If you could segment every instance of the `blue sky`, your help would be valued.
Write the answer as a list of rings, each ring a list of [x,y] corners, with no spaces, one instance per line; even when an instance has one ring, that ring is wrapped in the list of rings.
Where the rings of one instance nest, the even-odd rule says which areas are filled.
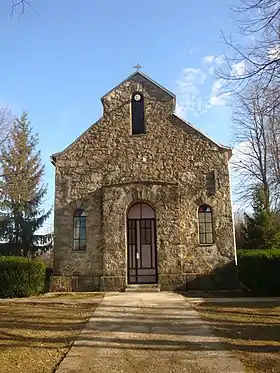
[[[60,151],[64,148],[102,115],[100,97],[133,72],[132,66],[139,62],[144,65],[144,72],[177,95],[178,113],[219,142],[229,146],[232,142],[231,111],[227,95],[218,95],[220,83],[213,73],[213,69],[223,63],[222,56],[226,49],[221,39],[220,31],[232,32],[234,24],[230,17],[230,6],[238,2],[234,0],[203,0],[199,2],[192,0],[142,0],[138,2],[125,0],[33,0],[32,3],[39,15],[30,8],[19,20],[19,9],[11,19],[8,11],[13,0],[2,0],[0,4],[0,28],[1,74],[0,104],[9,106],[14,113],[19,115],[23,109],[27,110],[34,129],[39,135],[43,161],[46,165],[46,181],[49,186],[47,203],[50,207],[53,203],[54,181],[54,169],[49,160],[50,154]]]

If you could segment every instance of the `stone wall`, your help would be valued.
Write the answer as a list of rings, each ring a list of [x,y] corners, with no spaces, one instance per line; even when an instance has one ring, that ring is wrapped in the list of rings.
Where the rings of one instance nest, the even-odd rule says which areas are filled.
[[[80,289],[124,290],[126,286],[127,271],[126,266],[126,212],[129,205],[136,201],[146,201],[152,204],[156,212],[158,268],[159,280],[162,289],[183,289],[188,282],[188,287],[222,287],[232,286],[234,275],[234,244],[228,168],[229,149],[219,146],[174,115],[175,98],[141,75],[137,73],[134,77],[107,94],[102,100],[104,111],[103,117],[70,146],[53,157],[56,167],[55,224],[55,245],[54,266],[56,275],[75,276],[86,279]],[[209,204],[213,209],[215,238],[215,244],[210,246],[199,245],[197,212],[198,206],[203,203]],[[130,98],[134,91],[142,91],[145,102],[145,119],[147,131],[145,135],[131,136]],[[87,214],[87,252],[73,252],[72,247],[73,214],[77,208],[84,208]],[[228,268],[223,273],[222,268]]]

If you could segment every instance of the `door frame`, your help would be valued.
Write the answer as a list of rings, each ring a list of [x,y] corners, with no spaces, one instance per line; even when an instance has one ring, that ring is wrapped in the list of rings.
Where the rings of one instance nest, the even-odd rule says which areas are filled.
[[[127,211],[126,218],[126,235],[127,257],[126,255],[127,263],[127,284],[158,284],[158,269],[157,246],[157,223],[155,211],[153,207],[148,203],[143,201],[139,201],[130,205]],[[155,260],[154,265],[151,269],[155,269],[155,275],[154,273],[155,280],[150,282],[139,282],[138,279],[139,276],[149,276],[147,275],[139,275],[138,272],[137,259],[136,254],[137,256],[137,250],[135,250],[135,277],[136,281],[131,283],[130,278],[130,270],[133,268],[130,268],[130,260],[129,262],[130,257],[129,242],[128,236],[129,228],[129,221],[135,221],[136,226],[135,229],[135,234],[136,248],[138,240],[137,236],[140,232],[140,251],[141,249],[141,220],[149,220],[154,223],[153,226],[154,246],[154,250]],[[133,218],[129,219],[128,216],[129,209],[133,206],[139,204],[145,204],[149,206],[153,209],[154,214],[154,218]],[[137,230],[137,222],[139,222],[139,232]],[[152,223],[151,224],[151,232],[152,230]],[[141,210],[142,212],[142,207]]]

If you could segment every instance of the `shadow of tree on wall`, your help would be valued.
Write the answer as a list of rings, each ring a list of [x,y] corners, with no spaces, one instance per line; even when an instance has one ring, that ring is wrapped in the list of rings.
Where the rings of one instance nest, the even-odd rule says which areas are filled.
[[[198,291],[211,292],[219,290],[241,290],[242,286],[239,281],[237,268],[233,261],[225,265],[220,266],[209,272],[200,274],[199,273],[191,274],[185,273],[185,284],[181,284],[176,290],[185,292],[192,291]]]

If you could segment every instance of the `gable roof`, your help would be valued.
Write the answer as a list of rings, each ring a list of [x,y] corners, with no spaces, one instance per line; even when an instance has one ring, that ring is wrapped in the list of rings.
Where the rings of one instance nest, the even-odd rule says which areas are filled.
[[[137,76],[145,78],[148,81],[153,84],[172,98],[175,99],[176,97],[172,92],[168,90],[158,83],[142,72],[138,71],[135,72],[129,76],[124,80],[113,88],[111,90],[101,97],[101,101],[109,94],[126,82],[133,79],[134,77],[138,77]]]
[[[102,118],[101,116],[96,122],[92,124],[79,136],[67,146],[61,151],[59,152],[53,153],[50,157],[52,165],[53,164],[55,164],[55,158],[60,155],[62,154],[69,149],[76,143],[88,132],[92,129],[92,127],[98,124]]]
[[[216,142],[210,137],[197,128],[187,121],[183,119],[173,112],[169,117],[168,118],[170,122],[175,124],[182,128],[186,132],[191,133],[195,133],[197,134],[206,140],[210,142],[219,148],[229,152],[229,158],[232,153],[232,148],[227,146],[222,145]],[[128,81],[133,79],[134,77],[138,77],[142,79],[145,79],[159,89],[165,94],[169,96],[173,101],[173,111],[175,110],[176,96],[171,92],[159,84],[148,76],[142,72],[136,71],[104,95],[101,97],[101,101],[109,94],[123,84]],[[99,119],[87,129],[76,139],[70,144],[61,151],[53,154],[50,158],[52,163],[55,164],[55,160],[56,156],[58,156],[62,154],[72,146],[90,130],[93,126],[98,124],[102,118]]]
[[[168,118],[172,123],[176,124],[182,128],[186,132],[199,134],[199,135],[219,148],[225,150],[229,152],[232,152],[232,148],[228,146],[222,145],[215,141],[209,136],[204,133],[189,122],[183,119],[173,112]]]

